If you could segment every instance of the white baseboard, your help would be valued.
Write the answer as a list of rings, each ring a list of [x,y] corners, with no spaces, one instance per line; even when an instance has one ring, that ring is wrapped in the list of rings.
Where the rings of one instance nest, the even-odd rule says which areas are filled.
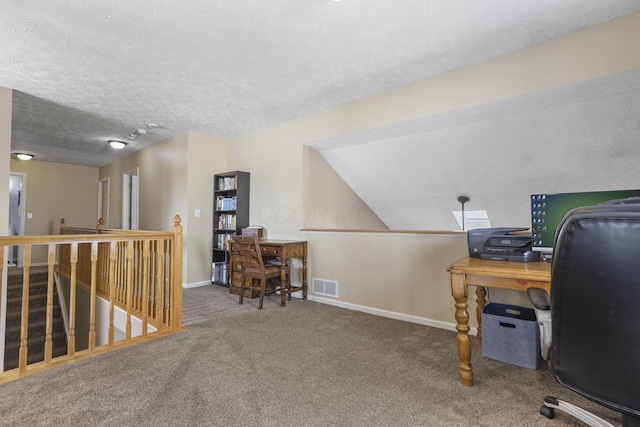
[[[213,283],[209,280],[207,281],[198,282],[190,283],[183,283],[182,286],[183,289],[187,289],[205,286],[208,285],[212,285]]]
[[[394,319],[423,325],[448,330],[456,332],[456,324],[448,322],[444,322],[436,320],[401,313],[349,303],[328,298],[312,295],[308,295],[309,300],[321,303],[335,306],[343,308]],[[477,328],[473,327],[469,330],[469,335],[477,336]]]

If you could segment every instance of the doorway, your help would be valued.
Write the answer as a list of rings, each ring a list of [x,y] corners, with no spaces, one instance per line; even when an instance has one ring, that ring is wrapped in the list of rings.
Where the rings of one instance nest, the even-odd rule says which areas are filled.
[[[8,235],[23,235],[25,226],[25,203],[26,175],[19,173],[10,173],[9,203],[9,214]],[[22,266],[23,249],[22,245],[9,248],[7,261],[9,266]]]
[[[138,230],[139,212],[139,171],[137,167],[136,169],[128,171],[123,173],[123,181],[122,226],[123,229]]]

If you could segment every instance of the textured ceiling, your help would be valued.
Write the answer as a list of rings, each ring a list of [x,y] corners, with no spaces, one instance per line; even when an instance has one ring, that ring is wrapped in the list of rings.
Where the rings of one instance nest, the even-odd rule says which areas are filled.
[[[223,138],[233,137],[529,46],[640,10],[640,0],[528,0],[494,0],[487,2],[468,0],[402,0],[394,2],[378,0],[243,0],[192,0],[180,2],[165,0],[89,0],[43,1],[3,0],[0,4],[0,86],[15,89],[12,152],[33,152],[39,160],[97,166],[189,130]],[[124,150],[116,152],[105,147],[108,139],[126,139],[131,133],[135,136]]]

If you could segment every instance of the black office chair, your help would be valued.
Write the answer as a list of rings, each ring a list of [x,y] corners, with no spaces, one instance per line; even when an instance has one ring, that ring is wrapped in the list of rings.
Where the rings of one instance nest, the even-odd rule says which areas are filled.
[[[556,234],[551,272],[551,299],[552,337],[550,365],[558,382],[590,400],[622,414],[622,426],[640,426],[640,200],[632,198],[573,210],[566,214]],[[570,414],[592,426],[613,426],[620,425],[553,397],[546,396],[540,413],[552,419],[556,409]]]

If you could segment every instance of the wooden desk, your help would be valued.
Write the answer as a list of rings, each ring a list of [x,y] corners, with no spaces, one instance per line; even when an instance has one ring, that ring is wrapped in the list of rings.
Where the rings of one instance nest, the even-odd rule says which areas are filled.
[[[307,241],[273,240],[265,240],[259,241],[259,245],[263,258],[266,260],[277,257],[283,261],[283,266],[281,276],[283,283],[286,279],[286,273],[284,261],[288,259],[301,258],[302,262],[302,271],[301,286],[291,286],[291,292],[302,291],[303,299],[307,300]],[[229,268],[231,272],[229,284],[229,292],[239,294],[240,290],[239,281],[239,266],[234,261],[231,256]],[[251,290],[246,289],[245,297],[253,298],[258,295],[250,295]],[[285,306],[285,293],[281,292],[281,304]]]
[[[448,267],[451,279],[451,287],[456,309],[455,313],[457,336],[457,348],[460,360],[459,367],[459,375],[462,385],[473,386],[473,372],[471,362],[471,343],[468,333],[470,329],[469,324],[469,314],[467,310],[468,285],[476,286],[476,300],[477,304],[476,313],[478,325],[478,341],[482,343],[482,310],[486,302],[486,287],[525,291],[530,287],[538,287],[550,292],[550,263],[542,262],[521,262],[484,260],[477,258],[466,257],[458,260]]]

